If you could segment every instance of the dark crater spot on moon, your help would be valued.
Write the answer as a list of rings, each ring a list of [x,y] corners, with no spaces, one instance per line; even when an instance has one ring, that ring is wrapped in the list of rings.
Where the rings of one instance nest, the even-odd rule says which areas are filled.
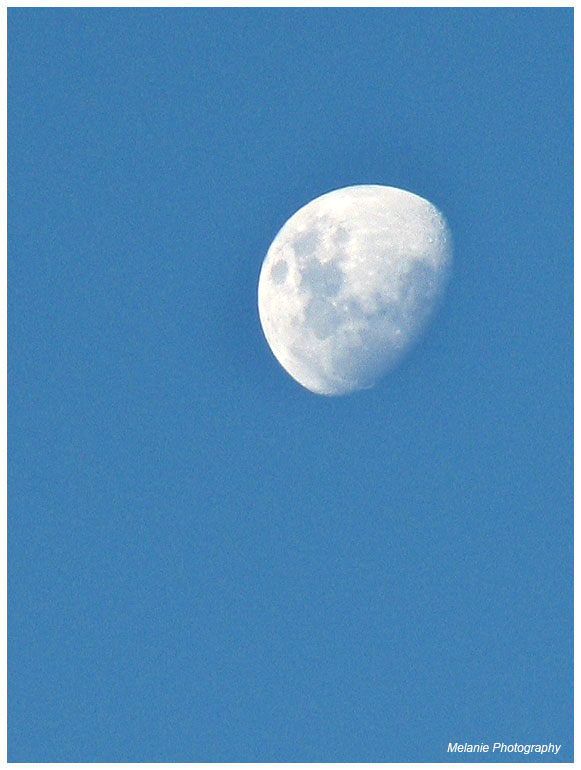
[[[328,298],[320,297],[315,297],[308,302],[305,311],[305,319],[309,327],[317,339],[324,340],[336,331],[340,323],[340,319],[338,314]]]
[[[297,259],[302,262],[316,252],[318,245],[318,237],[317,232],[311,232],[297,236],[294,240],[293,245],[294,251]]]
[[[272,280],[277,284],[281,284],[285,279],[287,275],[288,271],[288,266],[285,260],[280,260],[273,265],[270,273]]]
[[[316,337],[321,340],[325,339],[335,332],[341,323],[343,315],[332,301],[339,294],[344,282],[344,274],[336,263],[322,263],[318,260],[313,258],[307,262],[303,268],[301,276],[301,285],[311,297],[308,302],[305,311],[305,317],[306,321]]]
[[[336,230],[333,239],[334,244],[340,247],[345,245],[349,240],[349,235],[346,229],[339,225]]]
[[[342,271],[336,263],[322,263],[316,259],[311,259],[303,268],[301,274],[301,286],[317,297],[331,298],[336,296],[339,292],[344,282],[344,275]]]

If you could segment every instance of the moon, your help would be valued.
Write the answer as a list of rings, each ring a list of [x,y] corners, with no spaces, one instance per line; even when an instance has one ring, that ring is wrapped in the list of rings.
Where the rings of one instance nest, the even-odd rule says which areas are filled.
[[[300,209],[286,222],[273,241],[263,262],[258,285],[259,316],[267,342],[281,365],[299,384],[316,394],[337,396],[372,387],[390,370],[394,368],[419,337],[440,301],[450,274],[452,258],[452,238],[445,218],[435,206],[418,195],[398,188],[376,185],[358,185],[335,190],[316,198]]]

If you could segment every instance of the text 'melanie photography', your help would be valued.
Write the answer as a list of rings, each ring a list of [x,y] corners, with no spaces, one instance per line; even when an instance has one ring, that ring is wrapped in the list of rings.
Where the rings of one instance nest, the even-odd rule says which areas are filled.
[[[492,744],[481,743],[477,744],[461,743],[450,743],[448,745],[447,752],[452,753],[483,753],[526,754],[550,754],[557,755],[561,748],[561,744],[528,744],[496,742]]]

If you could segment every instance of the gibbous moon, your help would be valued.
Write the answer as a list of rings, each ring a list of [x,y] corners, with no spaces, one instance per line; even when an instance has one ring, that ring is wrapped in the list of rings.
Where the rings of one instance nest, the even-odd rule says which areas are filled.
[[[412,193],[397,188],[374,185],[361,185],[336,190],[320,196],[296,212],[280,230],[269,249],[261,270],[258,289],[259,315],[266,339],[278,361],[295,380],[313,393],[334,396],[372,387],[385,373],[394,367],[418,338],[441,298],[449,274],[452,257],[451,235],[443,215],[428,201]]]

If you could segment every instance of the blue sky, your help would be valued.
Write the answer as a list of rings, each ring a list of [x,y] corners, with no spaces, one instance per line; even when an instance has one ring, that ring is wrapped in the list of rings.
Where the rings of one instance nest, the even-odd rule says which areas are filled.
[[[572,761],[572,10],[219,10],[9,9],[9,59],[9,761],[448,761],[448,741],[563,744],[557,760]],[[336,400],[313,395],[292,381],[271,355],[257,319],[256,290],[262,260],[277,231],[299,207],[328,190],[362,182],[402,187],[429,199],[446,214],[455,242],[454,274],[442,310],[412,354],[374,389]]]

